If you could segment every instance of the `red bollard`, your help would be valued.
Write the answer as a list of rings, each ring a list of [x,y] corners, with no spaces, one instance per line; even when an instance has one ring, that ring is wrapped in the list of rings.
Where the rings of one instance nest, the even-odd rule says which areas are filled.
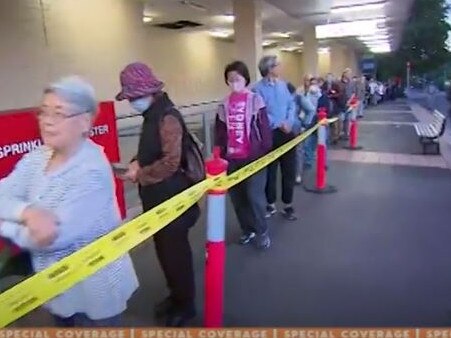
[[[224,288],[224,277],[226,252],[225,243],[226,200],[227,189],[214,188],[208,191],[207,200],[207,233],[206,256],[205,281],[204,326],[210,328],[217,328],[223,326]],[[226,175],[228,164],[225,160],[220,158],[220,149],[216,146],[213,150],[213,158],[206,161],[206,167],[207,177],[214,177]]]
[[[304,181],[304,189],[309,192],[320,193],[322,194],[327,193],[333,193],[338,190],[333,186],[327,185],[326,157],[327,153],[327,123],[320,125],[317,132],[318,140],[316,152],[317,157],[316,168],[316,179],[314,187],[308,187]],[[325,121],[327,118],[327,113],[325,108],[321,108],[318,112],[318,121]]]
[[[326,187],[326,152],[327,151],[326,146],[326,130],[325,126],[320,126],[318,130],[317,158],[316,182],[316,189],[321,190]],[[321,108],[318,113],[318,120],[321,121],[327,118],[327,114],[324,108]]]
[[[349,104],[351,110],[352,108],[351,115],[350,129],[349,132],[350,132],[349,139],[349,145],[344,148],[351,150],[358,150],[362,149],[362,147],[357,145],[358,141],[358,127],[357,114],[356,110],[359,104],[357,97],[353,95]]]

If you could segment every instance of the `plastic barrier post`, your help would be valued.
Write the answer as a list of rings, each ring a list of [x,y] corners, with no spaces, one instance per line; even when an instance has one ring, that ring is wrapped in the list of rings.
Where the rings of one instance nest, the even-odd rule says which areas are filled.
[[[207,234],[206,255],[205,284],[204,325],[209,328],[218,328],[223,326],[224,281],[225,259],[225,232],[226,210],[226,195],[227,191],[223,189],[213,188],[208,191],[207,200]],[[226,175],[228,164],[225,160],[220,158],[220,153],[219,148],[215,147],[213,151],[213,157],[206,162],[206,171],[208,177],[213,177]]]
[[[357,99],[355,97],[350,104],[352,108],[351,114],[350,129],[349,145],[345,147],[346,149],[353,150],[361,150],[362,148],[363,147],[357,145],[358,141],[358,126],[357,111],[357,107],[359,103]]]
[[[317,151],[316,177],[315,187],[309,188],[304,182],[304,189],[309,192],[320,193],[333,193],[338,190],[334,187],[327,184],[326,158],[327,150],[327,124],[321,124],[318,129],[317,134],[318,138]],[[327,118],[327,114],[325,109],[320,109],[318,113],[318,121],[325,121]]]

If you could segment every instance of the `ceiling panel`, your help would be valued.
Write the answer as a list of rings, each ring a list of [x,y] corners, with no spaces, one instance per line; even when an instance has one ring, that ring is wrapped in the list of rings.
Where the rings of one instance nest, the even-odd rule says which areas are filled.
[[[302,33],[305,26],[347,21],[353,21],[388,16],[387,27],[393,37],[393,47],[397,47],[402,33],[402,29],[411,7],[413,0],[386,0],[386,5],[383,10],[373,11],[357,11],[339,14],[331,14],[331,8],[342,7],[378,2],[383,0],[265,0],[263,4],[263,30],[266,35],[272,32],[291,32],[295,38],[302,38]],[[204,25],[201,29],[233,29],[233,22],[225,19],[219,15],[232,14],[233,10],[231,0],[148,0],[144,2],[147,10],[154,18],[154,23],[159,23],[180,20],[189,20],[198,22]]]

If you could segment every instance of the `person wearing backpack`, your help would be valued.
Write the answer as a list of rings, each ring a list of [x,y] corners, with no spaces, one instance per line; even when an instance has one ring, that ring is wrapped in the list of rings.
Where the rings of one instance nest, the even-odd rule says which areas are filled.
[[[163,91],[164,83],[157,78],[149,67],[142,63],[132,63],[125,67],[120,76],[122,90],[116,97],[117,101],[128,100],[133,108],[142,114],[143,118],[142,130],[139,142],[137,155],[131,162],[128,170],[121,178],[137,183],[144,213],[165,201],[183,191],[202,179],[203,167],[203,161],[196,144],[187,130],[183,117],[169,97],[167,93]],[[192,253],[188,237],[189,229],[194,226],[200,215],[200,208],[195,204],[184,213],[154,235],[156,253],[171,294],[155,307],[155,313],[156,317],[166,317],[166,327],[179,327],[183,326],[196,315],[194,302],[195,296],[195,288]],[[198,155],[197,161],[189,155]]]
[[[236,171],[269,152],[272,146],[272,135],[263,99],[257,94],[247,88],[250,82],[248,67],[242,61],[235,61],[225,67],[224,78],[231,91],[219,106],[215,123],[215,144],[220,147],[222,157],[229,161],[229,173]],[[265,217],[266,209],[265,187],[267,179],[266,167],[230,189],[230,195],[242,232],[240,243],[244,245],[254,241],[258,249],[267,249],[270,245],[267,221]]]

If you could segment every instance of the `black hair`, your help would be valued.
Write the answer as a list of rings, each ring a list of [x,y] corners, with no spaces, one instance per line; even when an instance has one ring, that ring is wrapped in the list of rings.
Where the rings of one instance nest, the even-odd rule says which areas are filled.
[[[227,85],[228,83],[228,74],[233,71],[234,71],[243,76],[246,82],[247,87],[250,83],[250,77],[248,68],[244,62],[240,61],[234,61],[226,66],[224,72],[224,78]]]
[[[287,88],[290,93],[290,94],[294,94],[296,91],[296,87],[290,82],[287,83]]]

